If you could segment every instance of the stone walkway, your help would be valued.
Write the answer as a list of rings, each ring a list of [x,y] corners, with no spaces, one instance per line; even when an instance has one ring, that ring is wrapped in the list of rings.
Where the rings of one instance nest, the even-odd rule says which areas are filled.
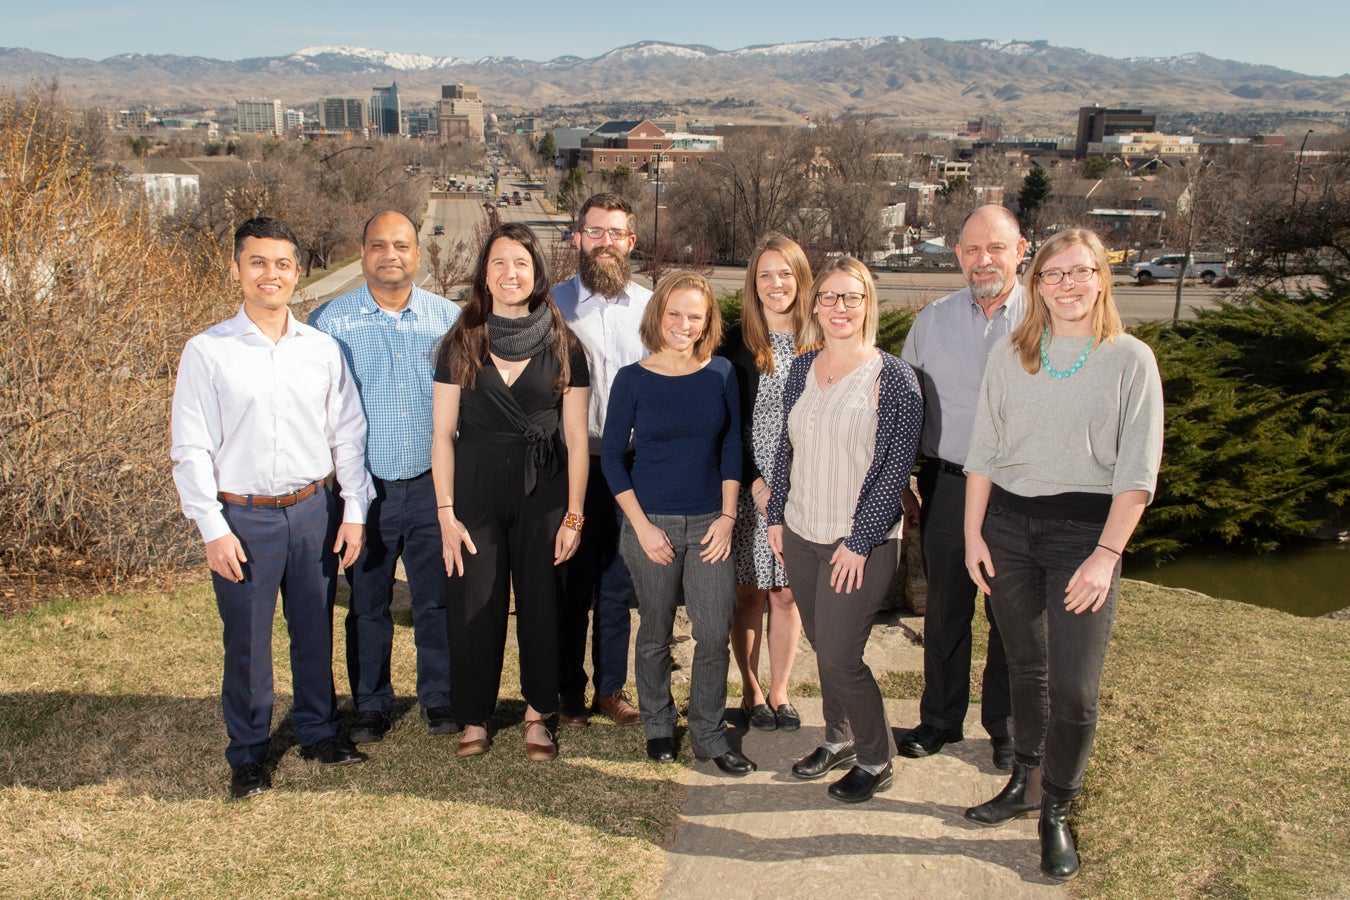
[[[968,739],[924,760],[895,757],[895,785],[868,803],[851,806],[830,799],[825,791],[832,777],[805,783],[790,777],[790,764],[813,750],[823,738],[821,706],[818,698],[793,699],[803,718],[803,728],[795,733],[742,731],[742,749],[760,768],[745,779],[726,778],[710,763],[697,763],[686,775],[687,796],[671,847],[660,895],[667,898],[849,898],[909,895],[928,897],[1063,897],[1062,887],[1040,874],[1035,818],[1022,819],[1001,828],[976,827],[961,816],[965,808],[991,798],[1005,784],[1008,775],[992,768],[989,743],[980,725],[978,707],[972,707],[965,728]],[[923,620],[900,617],[875,628],[866,657],[873,671],[922,671],[922,651],[915,641]],[[901,731],[918,723],[918,701],[887,701],[891,728]],[[815,657],[803,638],[793,673],[794,680],[816,680]],[[690,654],[692,641],[677,645],[677,658]]]

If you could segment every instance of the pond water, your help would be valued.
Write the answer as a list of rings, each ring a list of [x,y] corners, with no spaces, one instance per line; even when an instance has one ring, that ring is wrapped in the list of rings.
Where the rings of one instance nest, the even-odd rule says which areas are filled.
[[[1165,586],[1187,588],[1213,596],[1281,610],[1300,616],[1319,616],[1350,606],[1350,546],[1329,541],[1295,546],[1264,554],[1228,549],[1193,549],[1174,560],[1159,566],[1146,562],[1126,562],[1124,576]]]

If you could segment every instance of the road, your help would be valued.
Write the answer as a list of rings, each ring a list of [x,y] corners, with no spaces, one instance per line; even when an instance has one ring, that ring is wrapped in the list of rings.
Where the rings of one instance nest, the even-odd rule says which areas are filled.
[[[472,245],[480,239],[480,228],[488,219],[483,205],[488,196],[481,192],[432,194],[423,224],[422,243],[434,240],[447,248],[460,239]],[[964,286],[964,281],[955,269],[877,273],[878,293],[884,308],[910,307],[916,309]],[[1165,282],[1144,288],[1118,275],[1112,284],[1116,301],[1126,325],[1171,318],[1175,295],[1174,285]],[[523,222],[535,230],[542,240],[549,242],[559,240],[570,224],[566,216],[547,214],[536,197],[517,206],[492,207],[502,220]],[[1229,294],[1229,290],[1188,283],[1183,294],[1182,318],[1193,318],[1195,309],[1211,307]],[[745,288],[745,269],[718,265],[710,279],[717,295]],[[338,285],[326,284],[320,300],[361,285],[362,278],[358,267],[348,280]],[[507,194],[516,189],[524,191],[523,182],[503,173],[500,184]],[[418,283],[425,287],[431,284],[427,255],[424,249]],[[436,225],[444,227],[444,236],[432,236]]]

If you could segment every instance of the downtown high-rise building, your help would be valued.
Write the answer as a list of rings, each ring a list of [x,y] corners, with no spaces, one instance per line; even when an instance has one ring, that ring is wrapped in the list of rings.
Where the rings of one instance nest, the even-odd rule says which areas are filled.
[[[484,139],[483,101],[479,99],[477,87],[472,85],[457,84],[453,85],[443,85],[438,110],[439,133],[441,141],[464,140],[481,143]]]
[[[370,102],[370,123],[372,132],[388,136],[398,136],[401,132],[401,106],[396,81],[387,87],[373,87]]]
[[[367,101],[361,98],[343,97],[321,98],[318,105],[319,121],[319,129],[325,131],[349,131],[363,133],[368,126]]]
[[[238,123],[238,130],[242,133],[267,133],[279,136],[286,130],[281,101],[258,98],[246,98],[235,101]]]

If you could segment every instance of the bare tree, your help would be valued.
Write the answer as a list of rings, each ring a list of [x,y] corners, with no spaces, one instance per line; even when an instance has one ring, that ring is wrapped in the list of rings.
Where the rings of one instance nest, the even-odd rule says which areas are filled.
[[[870,116],[842,117],[827,121],[818,128],[814,137],[819,153],[827,163],[822,169],[819,185],[820,205],[829,212],[836,238],[842,249],[861,258],[880,246],[882,233],[881,209],[890,198],[890,184],[884,154],[898,144],[897,136],[882,130]]]

